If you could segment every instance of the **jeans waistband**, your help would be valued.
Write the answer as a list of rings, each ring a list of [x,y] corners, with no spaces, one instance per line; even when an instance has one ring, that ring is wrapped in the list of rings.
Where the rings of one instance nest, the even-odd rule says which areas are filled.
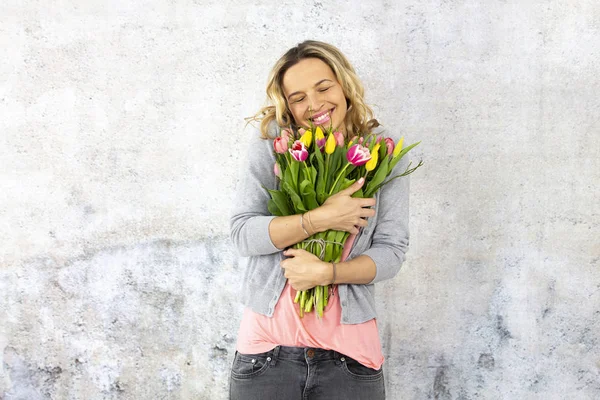
[[[274,361],[278,359],[298,360],[307,361],[317,361],[334,360],[338,361],[343,357],[348,357],[334,350],[328,350],[320,348],[306,347],[278,346],[273,349],[273,357]]]

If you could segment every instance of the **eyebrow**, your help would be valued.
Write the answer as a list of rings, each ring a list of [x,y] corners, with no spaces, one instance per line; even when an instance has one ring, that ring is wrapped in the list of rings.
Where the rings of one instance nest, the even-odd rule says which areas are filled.
[[[315,87],[326,81],[332,82],[334,82],[326,78],[317,82],[313,87]],[[302,92],[298,91],[295,91],[297,92],[292,93],[288,96],[288,100],[289,99],[293,96]]]

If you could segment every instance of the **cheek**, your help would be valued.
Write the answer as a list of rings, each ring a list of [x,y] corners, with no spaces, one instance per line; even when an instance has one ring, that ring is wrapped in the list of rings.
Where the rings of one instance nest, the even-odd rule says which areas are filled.
[[[292,106],[290,109],[292,115],[294,119],[295,120],[297,121],[301,119],[301,114],[297,109],[297,107]]]

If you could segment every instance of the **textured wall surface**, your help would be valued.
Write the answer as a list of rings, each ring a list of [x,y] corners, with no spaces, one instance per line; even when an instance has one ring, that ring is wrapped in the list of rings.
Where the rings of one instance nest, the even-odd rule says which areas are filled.
[[[426,162],[411,178],[411,241],[407,260],[397,278],[377,286],[386,385],[390,399],[596,399],[600,397],[600,4],[594,0],[570,1],[344,1],[322,2],[163,1],[133,2],[80,1],[42,2],[27,0],[0,3],[0,310],[0,399],[226,399],[228,375],[243,307],[238,300],[240,270],[228,237],[228,213],[249,134],[242,118],[255,112],[265,99],[264,87],[270,67],[288,48],[309,37],[333,43],[348,56],[365,84],[367,99],[386,128],[403,131],[407,143],[423,141],[410,155]]]

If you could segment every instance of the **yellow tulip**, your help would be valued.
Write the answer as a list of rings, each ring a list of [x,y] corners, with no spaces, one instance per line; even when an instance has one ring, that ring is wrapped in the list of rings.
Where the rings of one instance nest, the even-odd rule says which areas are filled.
[[[336,139],[334,135],[332,134],[330,134],[328,138],[325,146],[325,150],[326,154],[331,154],[335,151],[336,145]]]
[[[312,142],[312,131],[310,130],[306,130],[304,134],[301,136],[299,140],[304,143],[304,144],[307,149],[311,147],[310,146]]]
[[[402,149],[403,144],[404,136],[400,138],[400,139],[396,145],[393,152],[393,158],[397,157],[401,151]]]
[[[319,127],[317,127],[315,131],[315,139],[318,140],[324,139],[324,134],[321,128]]]
[[[371,158],[365,165],[366,170],[368,171],[372,171],[376,167],[378,160],[378,155],[380,146],[379,142],[378,144],[376,144],[372,152],[371,153]]]

